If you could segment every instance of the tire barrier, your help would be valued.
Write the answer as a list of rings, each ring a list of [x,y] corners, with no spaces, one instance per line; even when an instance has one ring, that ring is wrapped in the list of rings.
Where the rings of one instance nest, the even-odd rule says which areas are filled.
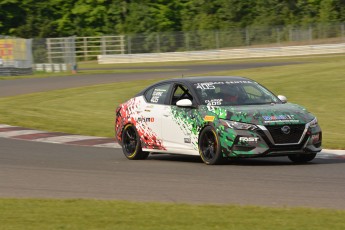
[[[8,67],[0,67],[0,76],[16,76],[25,75],[29,75],[33,74],[33,69],[31,68],[24,68]]]

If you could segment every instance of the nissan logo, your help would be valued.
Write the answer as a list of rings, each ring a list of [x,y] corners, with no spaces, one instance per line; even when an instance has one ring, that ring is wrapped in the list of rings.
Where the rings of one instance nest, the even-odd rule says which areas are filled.
[[[281,131],[285,134],[289,134],[291,130],[292,129],[288,126],[283,126],[281,129]]]

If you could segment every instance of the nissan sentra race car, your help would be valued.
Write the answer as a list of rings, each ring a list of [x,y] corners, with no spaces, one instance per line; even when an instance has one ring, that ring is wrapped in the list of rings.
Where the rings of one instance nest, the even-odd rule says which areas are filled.
[[[146,159],[150,153],[162,153],[200,155],[201,159],[207,164],[220,164],[227,158],[287,156],[292,162],[303,163],[313,160],[317,153],[321,151],[322,133],[316,117],[304,108],[296,104],[288,103],[284,96],[277,96],[258,83],[250,79],[239,77],[193,77],[161,81],[146,88],[132,98],[120,105],[116,110],[115,126],[116,138],[123,150],[124,155],[129,159]]]

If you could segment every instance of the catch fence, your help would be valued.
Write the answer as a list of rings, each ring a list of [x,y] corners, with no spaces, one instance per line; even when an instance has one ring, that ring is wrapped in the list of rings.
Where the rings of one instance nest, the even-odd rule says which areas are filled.
[[[228,30],[218,31],[172,32],[153,32],[141,34],[132,34],[112,36],[86,37],[51,38],[41,39],[33,39],[33,47],[34,63],[64,63],[72,65],[80,61],[96,60],[98,55],[114,55],[155,53],[178,52],[240,48],[291,46],[341,43],[345,42],[345,23],[325,23],[305,26],[279,26],[273,27],[255,26],[251,26],[244,28],[229,28]]]
[[[345,42],[345,23],[338,23],[336,24],[320,24],[304,26],[280,26],[274,27],[252,26],[245,28],[229,28],[228,30],[218,31],[219,30],[209,31],[181,32],[160,32],[144,34],[133,34],[125,36],[126,54],[153,53],[178,52],[225,49],[230,48],[288,46],[321,44],[338,43]]]
[[[284,47],[290,46],[297,50],[300,47],[310,46],[324,44],[338,44],[345,43],[345,23],[325,23],[305,26],[278,26],[274,27],[252,26],[244,28],[229,28],[228,30],[218,31],[172,32],[153,32],[141,34],[114,35],[110,36],[88,37],[78,37],[25,39],[5,37],[0,37],[0,69],[10,73],[32,71],[31,67],[34,65],[35,70],[54,72],[76,70],[78,62],[83,61],[95,60],[99,57],[106,57],[113,56],[124,61],[126,58],[133,62],[133,55],[157,55],[161,58],[165,56],[174,55],[173,60],[183,60],[179,56],[185,54],[190,56],[194,56],[198,59],[198,54],[204,55],[209,55],[210,51],[214,51],[215,55],[210,55],[213,59],[219,57],[225,58],[219,52],[229,52],[226,50],[241,49]],[[201,51],[207,51],[205,54]]]

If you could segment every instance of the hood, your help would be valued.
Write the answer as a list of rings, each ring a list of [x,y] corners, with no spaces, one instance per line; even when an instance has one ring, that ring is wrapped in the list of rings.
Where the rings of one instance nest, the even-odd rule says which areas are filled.
[[[215,114],[218,118],[223,119],[259,125],[272,125],[295,124],[305,124],[313,120],[315,117],[304,108],[298,105],[290,103],[280,104],[256,105],[232,106],[221,106],[217,107],[211,106],[207,106],[208,114]]]

